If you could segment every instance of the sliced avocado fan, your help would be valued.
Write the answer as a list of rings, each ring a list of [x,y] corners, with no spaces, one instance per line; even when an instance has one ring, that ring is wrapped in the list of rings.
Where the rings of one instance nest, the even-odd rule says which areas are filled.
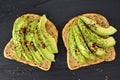
[[[44,60],[51,62],[54,62],[55,60],[55,55],[52,53],[58,53],[57,43],[53,37],[47,32],[46,27],[47,19],[45,15],[44,15],[39,18],[41,19],[33,19],[33,21],[29,21],[29,16],[23,16],[21,17],[15,22],[12,33],[12,38],[14,46],[14,53],[16,57],[19,60],[23,58],[21,57],[24,57],[26,61],[30,61],[31,62],[35,61],[36,63],[41,64],[43,61]]]
[[[83,64],[86,64],[88,60],[97,60],[98,57],[101,57],[106,56],[107,53],[106,53],[105,49],[111,47],[113,47],[116,43],[115,39],[111,36],[109,36],[113,34],[117,31],[114,27],[110,26],[107,28],[105,28],[101,26],[98,24],[97,23],[97,22],[93,20],[83,16],[79,16],[78,20],[72,24],[70,25],[69,34],[69,38],[67,39],[69,39],[68,43],[69,41],[69,46],[70,52],[74,59]]]

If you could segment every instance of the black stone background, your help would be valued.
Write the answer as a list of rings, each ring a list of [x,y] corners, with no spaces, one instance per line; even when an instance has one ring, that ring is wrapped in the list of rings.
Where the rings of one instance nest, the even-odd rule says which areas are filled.
[[[120,26],[120,0],[0,0],[0,80],[120,80],[120,32],[119,28]],[[66,59],[66,50],[63,43],[61,35],[62,30],[64,26],[67,22],[69,20],[73,17],[84,13],[89,13],[87,12],[92,12],[99,13],[103,15],[109,20],[110,24],[115,26],[116,27],[118,31],[114,36],[117,42],[116,46],[115,47],[117,55],[115,60],[112,62],[106,63],[108,62],[103,62],[103,63],[87,67],[81,68],[77,70],[71,71],[67,68]],[[3,51],[5,46],[10,39],[12,34],[13,23],[17,17],[25,13],[36,13],[41,15],[45,13],[50,20],[56,25],[59,32],[59,42],[58,40],[59,53],[56,57],[56,62],[52,64],[52,68],[47,72],[41,70],[37,68],[33,67],[14,61],[6,59],[3,56]]]

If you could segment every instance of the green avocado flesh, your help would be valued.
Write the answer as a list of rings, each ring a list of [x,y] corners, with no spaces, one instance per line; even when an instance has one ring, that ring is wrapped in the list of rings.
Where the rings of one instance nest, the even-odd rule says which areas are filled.
[[[57,45],[55,40],[47,31],[45,27],[45,23],[47,22],[47,19],[45,15],[44,14],[41,18],[39,23],[38,24],[38,34],[43,44],[47,45],[49,45],[45,47],[52,53],[58,53]],[[42,34],[43,33],[45,34]]]
[[[15,54],[18,59],[22,58],[21,57],[21,55],[23,55],[27,61],[32,61],[32,58],[30,53],[29,52],[27,46],[26,48],[24,37],[25,37],[24,32],[24,30],[27,25],[27,19],[28,21],[27,17],[25,17],[19,20],[17,21],[19,22],[16,22],[13,29],[13,34],[12,32],[13,36],[13,41],[14,45],[15,49],[14,47],[15,51]],[[24,25],[24,26],[23,27],[23,25]]]
[[[25,35],[25,39],[27,43],[27,45],[31,54],[32,54],[33,59],[38,63],[41,63],[42,62],[42,58],[41,55],[36,48],[33,43],[33,41],[34,35],[33,37],[34,33],[33,33],[35,28],[37,27],[38,21],[39,20],[35,20],[32,22],[31,23],[27,29],[27,31]]]
[[[84,25],[84,24],[79,18],[78,23],[79,27],[81,31],[85,38],[86,38],[95,43],[96,43],[97,46],[104,48],[106,48],[114,46],[116,42],[114,38],[113,37],[103,38],[94,33]]]
[[[79,16],[80,19],[87,25],[88,25],[89,28],[98,35],[103,36],[108,36],[113,34],[117,32],[117,31],[113,26],[103,27],[98,24],[97,23],[97,22],[93,20],[83,16]]]
[[[44,60],[51,62],[54,62],[55,61],[54,57],[55,55],[53,54],[58,52],[57,45],[57,44],[54,38],[47,32],[46,27],[47,19],[45,15],[44,15],[39,19],[33,19],[33,21],[29,21],[29,16],[23,16],[21,17],[15,22],[12,33],[12,38],[14,46],[14,53],[16,57],[19,61],[23,57],[28,61],[32,62],[33,61],[39,64],[41,64],[43,61]],[[41,36],[42,34],[42,38]]]
[[[103,31],[107,31],[107,29],[105,29],[103,31],[101,31],[102,29],[101,29],[102,27],[99,27],[100,28],[94,29],[95,31],[92,30],[93,30],[87,27],[87,25],[88,23],[91,23],[91,24],[96,24],[96,25],[99,25],[93,21],[89,21],[88,19],[87,23],[85,22],[86,20],[85,21],[83,20],[84,17],[82,17],[80,16],[78,19],[77,22],[75,22],[73,24],[72,23],[69,30],[69,38],[68,39],[70,40],[68,42],[69,42],[69,49],[70,49],[70,52],[74,59],[77,60],[79,62],[84,64],[87,63],[88,60],[96,60],[98,57],[103,57],[103,56],[106,56],[107,53],[106,53],[105,48],[113,47],[115,44],[116,42],[114,38],[108,35],[111,35],[113,34],[117,31],[115,28],[111,30],[116,30],[116,31],[113,31],[113,32],[104,35],[103,33],[105,33],[105,32],[103,32]],[[104,38],[100,36],[102,34],[104,37],[107,37],[107,38]],[[97,31],[101,31],[99,34],[98,33],[96,33]],[[103,32],[103,33],[101,33],[101,32]],[[97,30],[100,29],[100,30]]]
[[[96,58],[96,56],[92,54],[91,53],[83,39],[82,35],[79,31],[78,27],[77,26],[73,24],[73,32],[75,39],[76,44],[80,52],[84,57],[88,59],[95,60]]]
[[[70,27],[69,36],[69,40],[70,52],[75,59],[79,62],[84,63],[86,63],[86,61],[84,57],[85,56],[82,56],[80,52],[76,47],[77,46],[74,39],[74,36],[72,27]]]

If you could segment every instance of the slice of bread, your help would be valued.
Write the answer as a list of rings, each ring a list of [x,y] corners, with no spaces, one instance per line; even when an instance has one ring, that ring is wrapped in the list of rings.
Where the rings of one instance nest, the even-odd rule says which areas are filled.
[[[109,62],[107,61],[113,61],[115,59],[115,55],[116,55],[114,47],[111,47],[105,50],[107,53],[107,55],[103,57],[98,57],[96,61],[88,60],[87,59],[87,64],[83,64],[75,60],[72,56],[70,52],[69,46],[68,43],[69,31],[71,24],[74,24],[72,23],[78,20],[78,16],[73,18],[69,21],[68,22],[64,27],[62,32],[62,36],[64,44],[67,50],[67,64],[69,69],[72,70],[79,69],[77,68],[88,66],[95,64],[97,64],[105,61]],[[110,25],[109,24],[106,18],[103,16],[99,14],[93,13],[86,13],[88,14],[84,14],[82,15],[97,21],[97,23],[101,25],[106,27],[106,26]]]
[[[51,62],[50,62],[43,60],[42,64],[39,64],[35,62],[36,61],[30,62],[26,61],[24,57],[23,56],[21,60],[16,59],[15,54],[14,56],[13,46],[14,48],[13,42],[11,37],[11,39],[7,44],[5,47],[4,52],[4,57],[12,60],[17,60],[15,61],[21,62],[25,64],[31,65],[32,66],[37,67],[45,71],[48,71],[49,70],[51,66]],[[46,28],[49,34],[55,38],[57,44],[58,38],[58,32],[55,25],[54,25],[49,19],[46,24]],[[33,21],[35,19],[40,19],[41,16],[40,15],[32,14],[24,14],[24,15],[16,19],[15,24],[16,22],[19,18],[20,18],[24,16],[29,16],[29,21]]]

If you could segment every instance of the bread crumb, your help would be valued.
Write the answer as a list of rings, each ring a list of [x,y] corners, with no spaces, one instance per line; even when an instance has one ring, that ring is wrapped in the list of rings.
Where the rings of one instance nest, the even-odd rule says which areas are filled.
[[[105,80],[109,80],[109,77],[107,76],[105,76]]]
[[[97,68],[96,71],[101,72],[103,72],[103,69],[101,68]]]
[[[19,70],[19,67],[16,67],[17,70]]]
[[[71,73],[74,75],[75,75],[75,72]]]

